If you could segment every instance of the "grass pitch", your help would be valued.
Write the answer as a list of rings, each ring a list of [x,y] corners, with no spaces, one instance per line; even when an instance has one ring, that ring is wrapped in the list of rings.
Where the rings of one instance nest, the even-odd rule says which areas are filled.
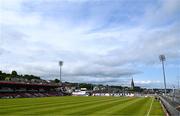
[[[102,116],[107,115],[111,116],[112,115],[118,115],[116,116],[123,115],[145,116],[149,116],[156,115],[163,116],[164,114],[162,109],[160,103],[149,97],[147,98],[140,98],[136,97],[132,98],[128,97],[81,97],[70,96],[66,97],[57,97],[35,98],[29,98],[7,99],[0,99],[0,115],[4,116],[5,115],[49,115],[77,115],[75,116],[83,115]]]

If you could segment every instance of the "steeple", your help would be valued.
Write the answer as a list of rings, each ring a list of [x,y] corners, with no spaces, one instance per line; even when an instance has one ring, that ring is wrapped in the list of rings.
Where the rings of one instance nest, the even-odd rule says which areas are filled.
[[[131,89],[134,89],[134,82],[132,77],[131,85]]]

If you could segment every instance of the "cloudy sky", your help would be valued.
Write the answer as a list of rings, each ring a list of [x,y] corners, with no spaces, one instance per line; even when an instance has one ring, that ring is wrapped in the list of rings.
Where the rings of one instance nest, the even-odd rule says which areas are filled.
[[[172,87],[172,85],[177,85],[180,67],[180,0],[0,0],[0,69],[5,72],[11,72],[12,70],[16,70],[21,74],[32,74],[40,76],[44,79],[54,79],[59,77],[59,71],[58,60],[64,60],[63,71],[63,81],[97,83],[119,85],[130,85],[130,81],[133,76],[136,85],[152,88],[153,87],[163,87],[163,82],[161,66],[158,56],[161,54],[165,54],[167,59],[165,64],[166,68],[167,79],[168,87]]]

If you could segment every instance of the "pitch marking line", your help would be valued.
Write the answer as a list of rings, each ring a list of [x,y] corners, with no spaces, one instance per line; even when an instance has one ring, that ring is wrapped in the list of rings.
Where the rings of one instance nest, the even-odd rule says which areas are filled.
[[[147,114],[147,116],[149,116],[150,112],[152,108],[152,103],[153,105],[154,98],[152,98],[151,104],[149,110]]]

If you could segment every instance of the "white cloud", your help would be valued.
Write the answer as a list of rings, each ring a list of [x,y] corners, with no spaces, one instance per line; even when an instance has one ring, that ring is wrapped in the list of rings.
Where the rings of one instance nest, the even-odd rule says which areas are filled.
[[[161,81],[156,81],[147,80],[143,81],[135,81],[136,84],[150,84],[157,83],[161,83]]]
[[[175,22],[179,19],[180,5],[180,1],[178,0],[159,0],[157,5],[153,5],[151,8],[146,9],[146,10],[144,18],[141,19],[143,20],[139,20],[144,23],[148,22],[149,23],[149,27],[157,27],[167,25]]]
[[[58,67],[57,62],[61,59],[65,62],[63,68],[64,74],[67,78],[67,80],[73,80],[76,76],[79,81],[87,81],[102,82],[106,81],[113,82],[121,82],[113,77],[125,77],[130,74],[136,74],[144,71],[138,68],[139,66],[156,64],[158,61],[158,54],[165,53],[169,60],[175,61],[174,65],[179,57],[179,46],[180,42],[178,38],[179,37],[180,23],[177,19],[177,12],[179,12],[178,0],[158,2],[161,5],[149,6],[141,9],[137,8],[125,7],[122,2],[115,3],[97,2],[82,2],[60,1],[41,1],[31,0],[27,2],[20,0],[12,1],[0,0],[3,2],[3,6],[0,10],[1,40],[0,44],[1,64],[5,67],[11,67],[23,73],[30,73],[44,76],[46,78],[50,78],[47,76],[52,76],[57,77],[58,73]],[[141,85],[151,81],[140,82]],[[136,5],[140,4],[138,1]],[[139,16],[139,9],[141,13]],[[146,6],[145,4],[141,6]]]

